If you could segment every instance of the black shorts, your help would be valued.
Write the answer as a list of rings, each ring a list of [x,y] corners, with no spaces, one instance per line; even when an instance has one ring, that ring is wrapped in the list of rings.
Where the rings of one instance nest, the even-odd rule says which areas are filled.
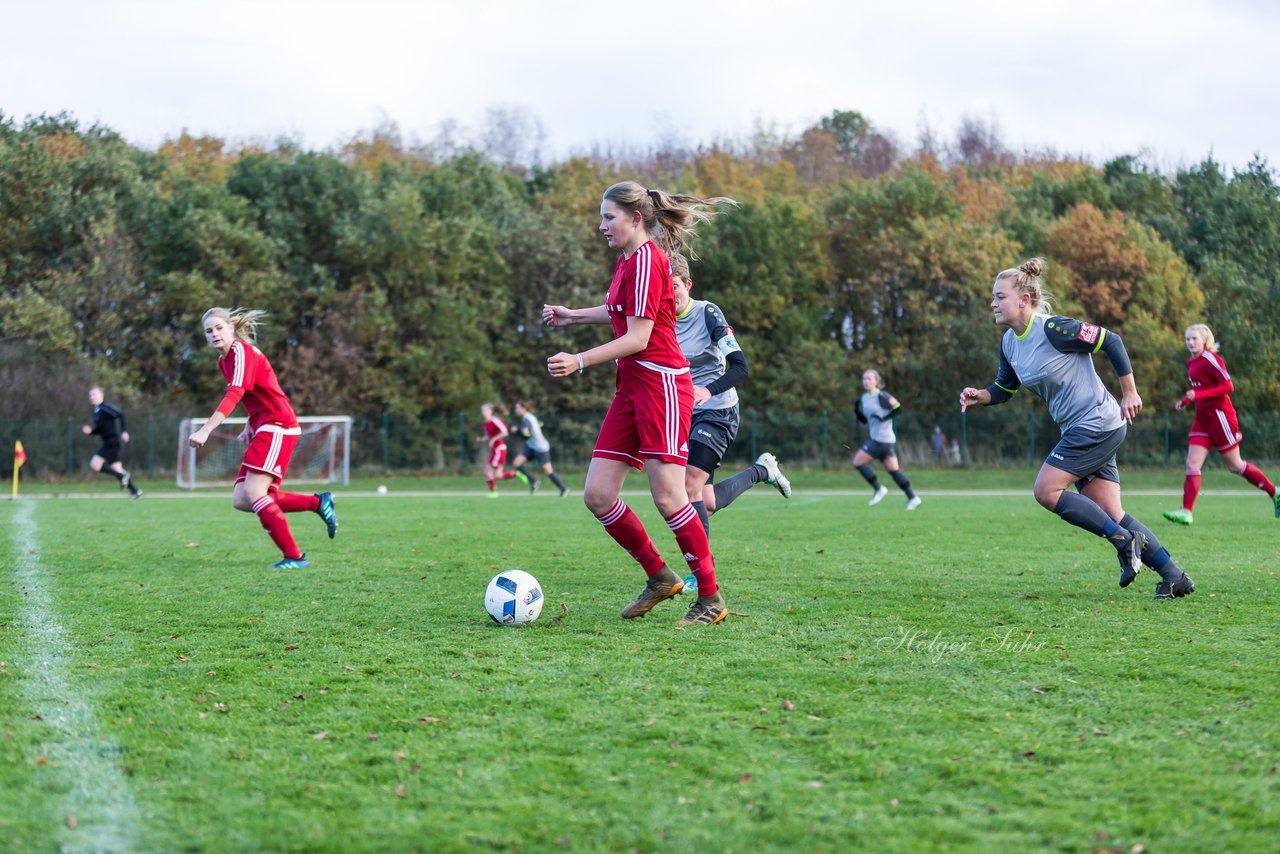
[[[527,446],[518,453],[527,460],[535,462],[539,465],[550,465],[551,461],[551,454],[549,449],[545,451],[534,451]]]
[[[860,449],[875,459],[882,462],[889,457],[896,457],[896,442],[886,443],[873,440],[868,440]]]
[[[120,443],[117,439],[116,441],[104,441],[100,448],[95,453],[95,455],[102,458],[106,464],[116,463],[120,461]]]
[[[1097,431],[1075,428],[1067,431],[1045,459],[1046,464],[1077,476],[1077,489],[1097,478],[1119,483],[1116,453],[1127,435],[1127,427],[1123,425],[1112,431]]]
[[[690,446],[688,464],[712,474],[719,466],[738,432],[740,424],[739,409],[737,405],[722,409],[694,410],[692,417],[689,436]]]

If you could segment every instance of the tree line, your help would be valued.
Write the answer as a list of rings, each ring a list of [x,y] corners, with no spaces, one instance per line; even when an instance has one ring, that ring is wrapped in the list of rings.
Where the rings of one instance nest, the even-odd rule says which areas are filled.
[[[692,294],[718,303],[738,332],[751,366],[744,399],[762,410],[848,410],[864,368],[875,367],[909,407],[949,411],[959,388],[994,377],[998,336],[987,305],[994,274],[1037,254],[1049,260],[1045,281],[1059,311],[1103,324],[1124,336],[1148,407],[1168,410],[1186,387],[1182,331],[1190,322],[1209,322],[1236,377],[1238,405],[1280,411],[1280,356],[1274,308],[1280,295],[1280,191],[1274,171],[1260,158],[1231,173],[1211,158],[1165,175],[1135,155],[1096,165],[1079,158],[1007,150],[991,127],[971,122],[945,147],[927,139],[910,152],[856,111],[836,111],[795,137],[768,132],[694,148],[671,146],[631,152],[594,151],[547,164],[518,162],[519,141],[500,134],[491,146],[412,147],[387,127],[323,152],[288,143],[233,148],[218,138],[181,135],[150,151],[131,145],[106,126],[84,127],[71,116],[0,117],[0,379],[5,417],[80,414],[89,383],[101,383],[113,401],[157,411],[208,414],[224,386],[199,328],[200,313],[214,305],[255,307],[270,313],[262,342],[300,413],[405,414],[471,410],[483,400],[529,399],[542,411],[602,410],[614,388],[610,370],[553,382],[544,368],[549,353],[584,349],[603,340],[604,328],[547,329],[538,322],[543,302],[588,305],[601,303],[615,260],[596,231],[600,193],[624,177],[665,189],[736,198],[742,205],[698,229]]]

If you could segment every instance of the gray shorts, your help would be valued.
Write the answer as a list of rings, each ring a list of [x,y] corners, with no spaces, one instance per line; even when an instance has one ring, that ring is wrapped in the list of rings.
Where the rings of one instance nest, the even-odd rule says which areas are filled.
[[[877,460],[882,462],[888,457],[896,457],[896,443],[886,443],[873,440],[868,440],[861,448],[861,450]]]
[[[1122,425],[1114,431],[1098,431],[1076,428],[1067,431],[1045,459],[1046,464],[1078,476],[1076,484],[1078,488],[1097,478],[1119,483],[1116,453],[1127,435],[1127,427]]]
[[[539,465],[546,465],[550,464],[551,458],[550,450],[540,451],[533,450],[527,446],[518,455],[525,457],[526,460],[535,462]]]
[[[710,453],[695,454],[691,447],[690,463],[709,472],[719,465],[728,449],[736,437],[740,424],[739,409],[737,405],[728,408],[707,410],[695,409],[692,416],[689,437],[690,445],[698,444],[704,446]],[[714,457],[714,464],[710,463],[709,457]]]

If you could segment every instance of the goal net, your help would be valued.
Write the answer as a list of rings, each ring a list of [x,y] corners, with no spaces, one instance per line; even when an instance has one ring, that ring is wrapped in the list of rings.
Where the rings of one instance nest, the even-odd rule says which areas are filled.
[[[237,439],[247,422],[245,417],[228,418],[212,433],[204,446],[198,449],[190,446],[187,439],[208,421],[207,417],[185,419],[180,423],[176,482],[179,488],[193,489],[197,487],[233,484],[237,475],[246,447]],[[348,484],[349,477],[351,416],[299,416],[298,421],[302,432],[290,462],[285,480],[290,483],[331,483]]]

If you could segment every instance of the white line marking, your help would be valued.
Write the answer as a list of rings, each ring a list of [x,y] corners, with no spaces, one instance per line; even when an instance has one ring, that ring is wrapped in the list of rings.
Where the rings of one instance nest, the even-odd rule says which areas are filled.
[[[99,726],[92,706],[71,684],[69,669],[73,651],[63,628],[58,624],[52,600],[43,583],[39,544],[32,503],[23,501],[14,509],[12,544],[16,584],[20,591],[18,621],[27,640],[21,684],[35,711],[52,730],[43,750],[54,772],[69,775],[71,788],[64,801],[64,815],[76,817],[77,828],[59,827],[59,851],[126,852],[139,850],[137,837],[138,811],[117,758],[122,749]]]

